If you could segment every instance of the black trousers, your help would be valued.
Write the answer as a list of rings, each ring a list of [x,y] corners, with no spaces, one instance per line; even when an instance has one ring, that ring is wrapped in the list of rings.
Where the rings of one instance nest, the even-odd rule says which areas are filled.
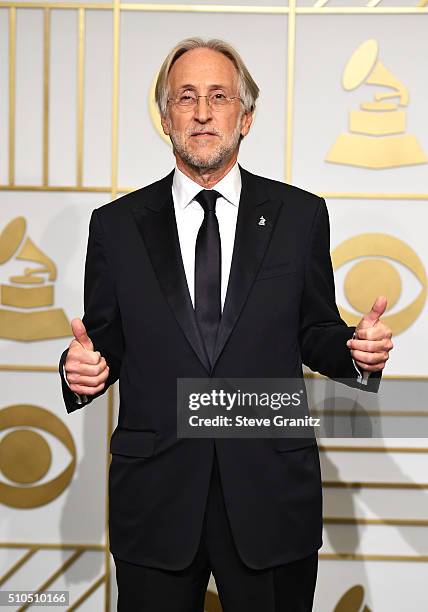
[[[217,461],[215,456],[206,510],[199,548],[191,565],[183,570],[171,571],[141,566],[126,562],[114,557],[118,590],[118,612],[203,612],[205,595],[211,571],[214,576],[223,612],[308,612],[312,610],[318,563],[318,552],[314,553],[308,557],[276,567],[255,571],[244,564],[236,551],[225,507]]]

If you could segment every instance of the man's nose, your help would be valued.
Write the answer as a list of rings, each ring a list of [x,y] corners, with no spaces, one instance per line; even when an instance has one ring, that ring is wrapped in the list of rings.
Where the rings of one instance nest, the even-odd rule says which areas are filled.
[[[212,115],[212,112],[208,102],[208,96],[198,96],[194,112],[194,118],[200,122],[204,123],[210,119]]]

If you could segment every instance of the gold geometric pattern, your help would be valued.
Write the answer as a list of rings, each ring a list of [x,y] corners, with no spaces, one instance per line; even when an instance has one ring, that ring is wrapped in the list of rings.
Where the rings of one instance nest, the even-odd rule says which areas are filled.
[[[374,9],[377,7],[383,8],[382,7],[388,8],[388,3],[383,3],[383,0],[360,0],[360,4],[361,8],[365,8]],[[314,0],[313,8],[320,9],[325,7],[328,8],[337,7],[339,6],[330,0]],[[414,7],[419,7],[421,8],[427,6],[428,0],[414,0]],[[355,4],[352,0],[348,0],[350,8],[354,7],[356,8]],[[344,8],[346,5],[341,4],[340,6]],[[402,7],[404,9],[404,2]]]
[[[77,545],[71,544],[51,545],[17,544],[9,543],[7,544],[0,544],[0,549],[22,549],[27,551],[16,562],[12,564],[0,578],[0,586],[7,591],[7,581],[19,570],[37,553],[44,550],[59,550],[70,551],[71,555],[46,577],[42,584],[27,587],[34,593],[41,594],[46,590],[80,558],[87,551],[95,551],[104,552],[104,547],[101,545]],[[101,576],[80,595],[78,599],[66,609],[69,611],[78,609],[81,604],[88,599],[93,592],[107,581],[107,576],[105,574]],[[30,604],[25,604],[19,608],[18,612],[22,612],[30,607]]]

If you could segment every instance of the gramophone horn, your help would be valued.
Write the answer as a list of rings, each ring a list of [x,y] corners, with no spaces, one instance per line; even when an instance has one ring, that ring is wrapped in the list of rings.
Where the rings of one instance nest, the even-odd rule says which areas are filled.
[[[26,222],[24,217],[17,217],[9,222],[0,234],[0,264],[3,264],[11,258],[17,250],[22,241],[25,234],[26,226]]]
[[[361,44],[354,52],[348,61],[344,70],[342,78],[342,84],[345,90],[352,90],[356,88],[364,82],[370,74],[376,64],[378,55],[378,42],[374,39],[369,39]]]

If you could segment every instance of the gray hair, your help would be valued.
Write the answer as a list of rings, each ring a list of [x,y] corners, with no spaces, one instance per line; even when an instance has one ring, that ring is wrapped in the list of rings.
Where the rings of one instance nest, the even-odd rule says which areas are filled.
[[[212,39],[205,41],[200,38],[196,37],[186,39],[181,41],[169,52],[160,69],[155,88],[155,99],[161,115],[167,117],[168,98],[169,94],[168,87],[168,77],[171,69],[176,60],[188,51],[199,48],[207,48],[221,53],[231,60],[237,70],[238,76],[238,81],[239,95],[242,100],[246,112],[252,112],[255,108],[255,104],[259,94],[259,89],[244,63],[238,52],[229,44],[219,39]]]

